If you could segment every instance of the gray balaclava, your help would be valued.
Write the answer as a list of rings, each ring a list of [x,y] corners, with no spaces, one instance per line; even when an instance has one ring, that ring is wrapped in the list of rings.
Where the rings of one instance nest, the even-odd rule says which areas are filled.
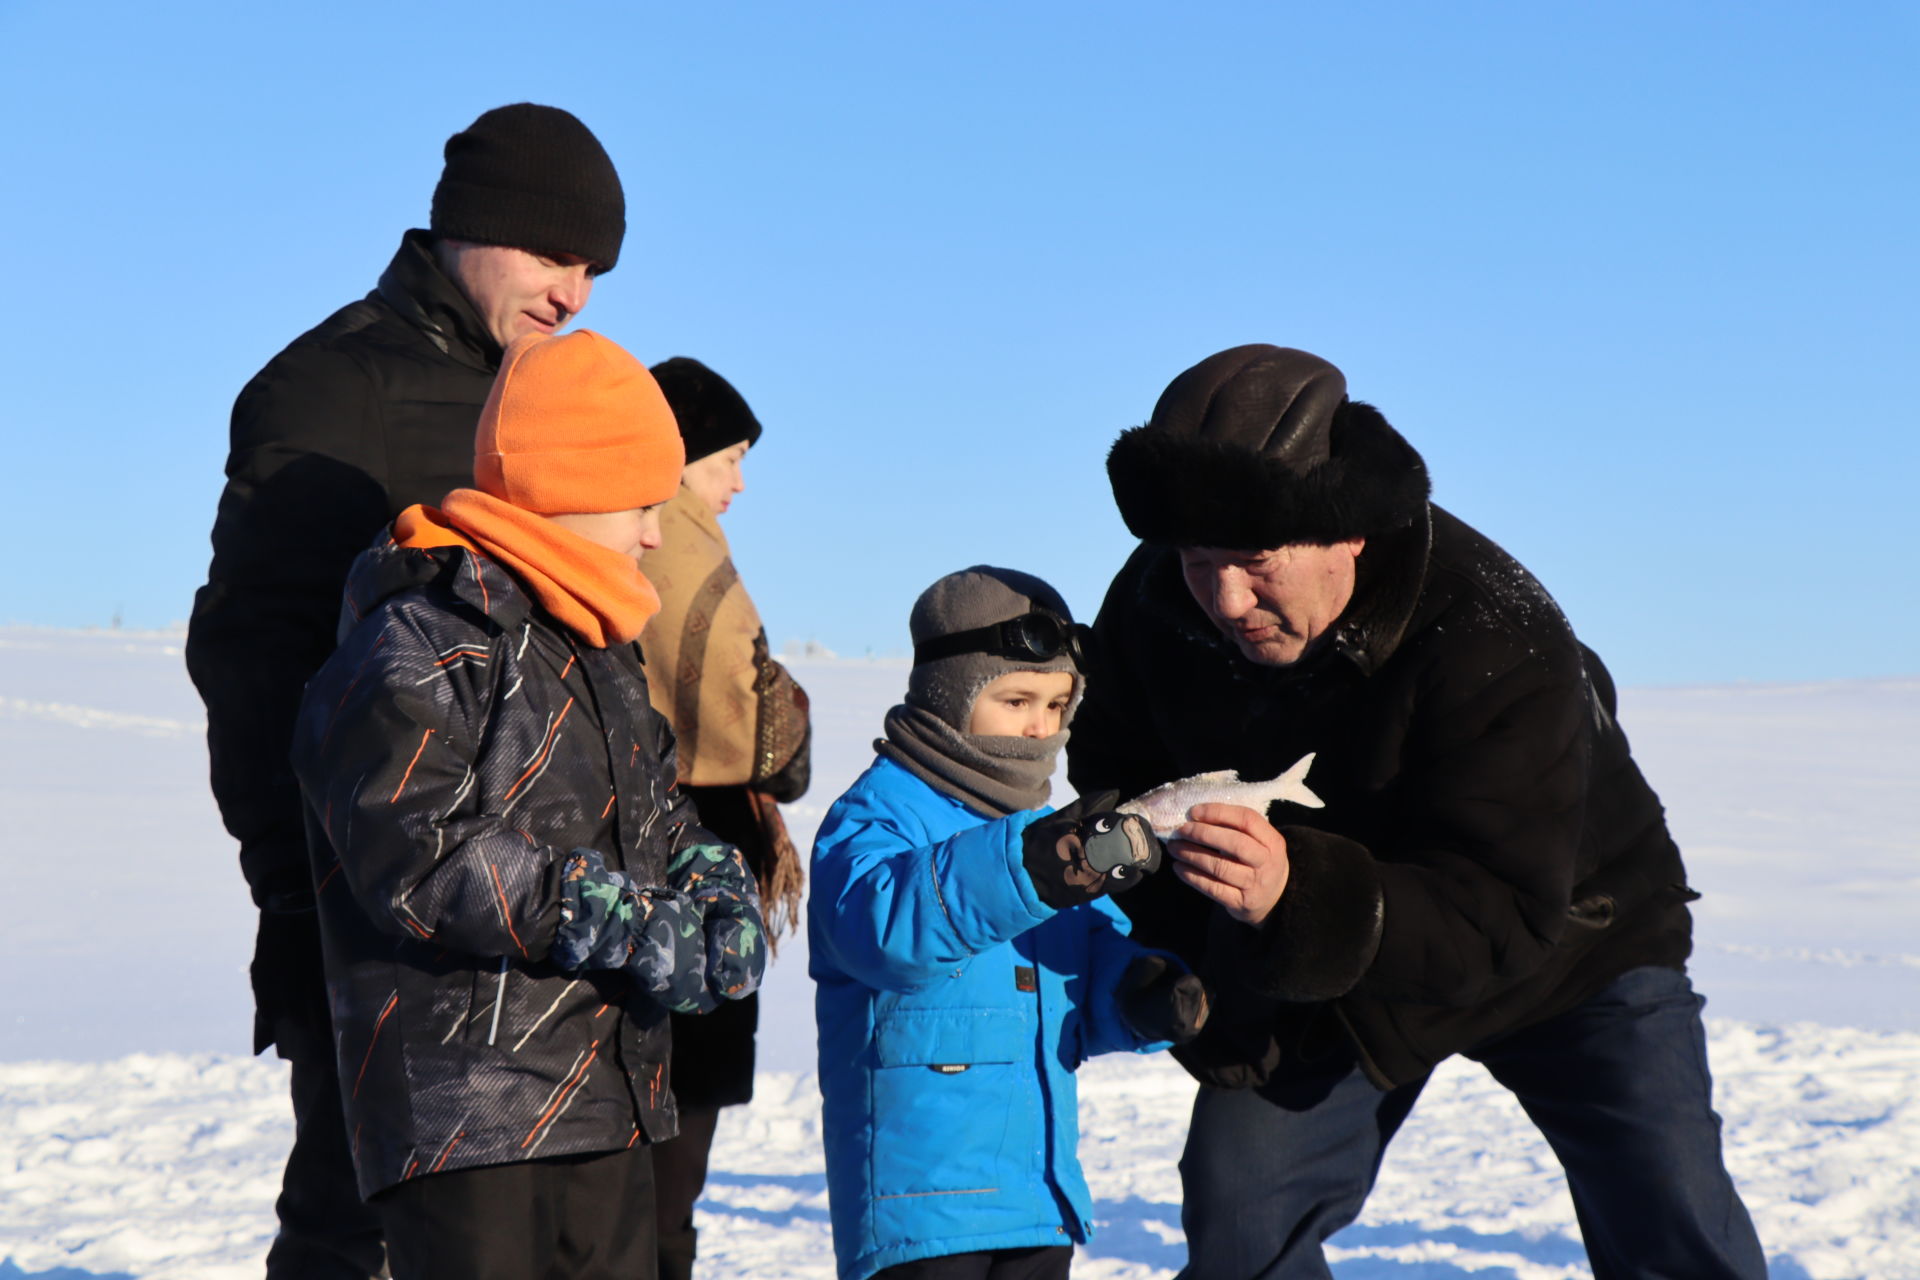
[[[1039,608],[1072,620],[1067,605],[1057,591],[1041,579],[1019,571],[979,565],[942,577],[925,590],[915,603],[909,620],[910,632],[914,644],[1016,618]],[[1074,700],[1068,711],[1069,718],[1078,702],[1082,683],[1079,673],[1065,652],[1045,662],[1021,662],[978,651],[917,664],[910,674],[906,703],[929,711],[964,734],[974,702],[982,689],[996,677],[1015,671],[1065,671],[1075,674]]]
[[[1049,779],[1084,689],[1084,679],[1065,651],[1046,661],[1021,661],[983,652],[971,652],[915,663],[904,702],[887,713],[885,738],[875,743],[877,750],[941,790],[984,812],[1003,814],[1044,805],[1049,791]],[[1040,608],[1072,621],[1066,602],[1049,584],[1027,573],[988,566],[975,566],[940,578],[918,597],[910,616],[910,633],[915,644],[1013,619]],[[966,733],[975,700],[996,677],[1018,671],[1062,671],[1074,674],[1073,693],[1059,733],[1038,740]]]

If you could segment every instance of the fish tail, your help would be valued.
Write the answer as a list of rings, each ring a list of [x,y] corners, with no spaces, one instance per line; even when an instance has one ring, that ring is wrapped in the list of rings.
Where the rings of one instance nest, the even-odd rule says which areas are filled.
[[[1308,808],[1325,808],[1324,802],[1306,785],[1305,779],[1318,753],[1308,752],[1278,778],[1281,797]]]

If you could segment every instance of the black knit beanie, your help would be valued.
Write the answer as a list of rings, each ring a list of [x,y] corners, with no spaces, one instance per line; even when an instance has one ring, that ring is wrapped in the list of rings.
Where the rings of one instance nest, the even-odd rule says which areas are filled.
[[[612,161],[593,133],[573,115],[559,108],[521,102],[487,111],[444,145],[445,166],[433,196],[430,229],[436,236],[523,249],[533,253],[577,255],[609,271],[616,264],[625,232],[624,194]]]
[[[1374,407],[1348,398],[1345,377],[1336,366],[1305,351],[1255,343],[1216,353],[1179,375],[1163,392],[1148,423],[1121,433],[1108,455],[1108,471],[1117,506],[1130,530],[1144,541],[1179,546],[1264,549],[1299,543],[1327,544],[1355,537],[1377,537],[1423,520],[1430,486],[1422,459]]]
[[[685,445],[686,461],[690,463],[744,441],[751,445],[758,442],[763,430],[743,397],[730,383],[701,362],[687,357],[673,357],[652,366],[651,371],[675,416]]]

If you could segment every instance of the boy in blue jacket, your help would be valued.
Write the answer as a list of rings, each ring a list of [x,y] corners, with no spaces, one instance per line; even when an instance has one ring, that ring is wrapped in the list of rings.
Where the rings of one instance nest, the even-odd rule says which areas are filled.
[[[1037,1280],[1067,1276],[1073,1246],[1091,1235],[1091,1198],[1078,1165],[1075,1067],[1098,1052],[1157,1049],[1195,1035],[1206,1014],[1204,989],[1178,962],[1132,943],[1125,918],[1105,897],[1158,867],[1160,849],[1143,819],[1111,813],[1112,796],[1049,811],[1049,780],[1080,696],[1079,629],[1056,591],[1030,574],[980,566],[941,578],[917,600],[910,622],[916,653],[905,702],[888,712],[876,761],[829,810],[814,844],[809,917],[832,1226],[840,1280]]]

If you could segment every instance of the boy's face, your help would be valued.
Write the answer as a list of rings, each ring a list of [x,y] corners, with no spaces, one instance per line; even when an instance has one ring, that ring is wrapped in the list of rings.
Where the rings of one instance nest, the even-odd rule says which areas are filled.
[[[974,735],[1043,738],[1059,732],[1064,714],[1071,701],[1075,676],[1067,671],[1028,672],[1021,671],[999,676],[987,684],[976,698],[970,714],[967,732]]]
[[[549,515],[548,519],[593,543],[627,556],[638,564],[645,552],[661,546],[660,503],[647,507],[604,513],[568,513]]]

